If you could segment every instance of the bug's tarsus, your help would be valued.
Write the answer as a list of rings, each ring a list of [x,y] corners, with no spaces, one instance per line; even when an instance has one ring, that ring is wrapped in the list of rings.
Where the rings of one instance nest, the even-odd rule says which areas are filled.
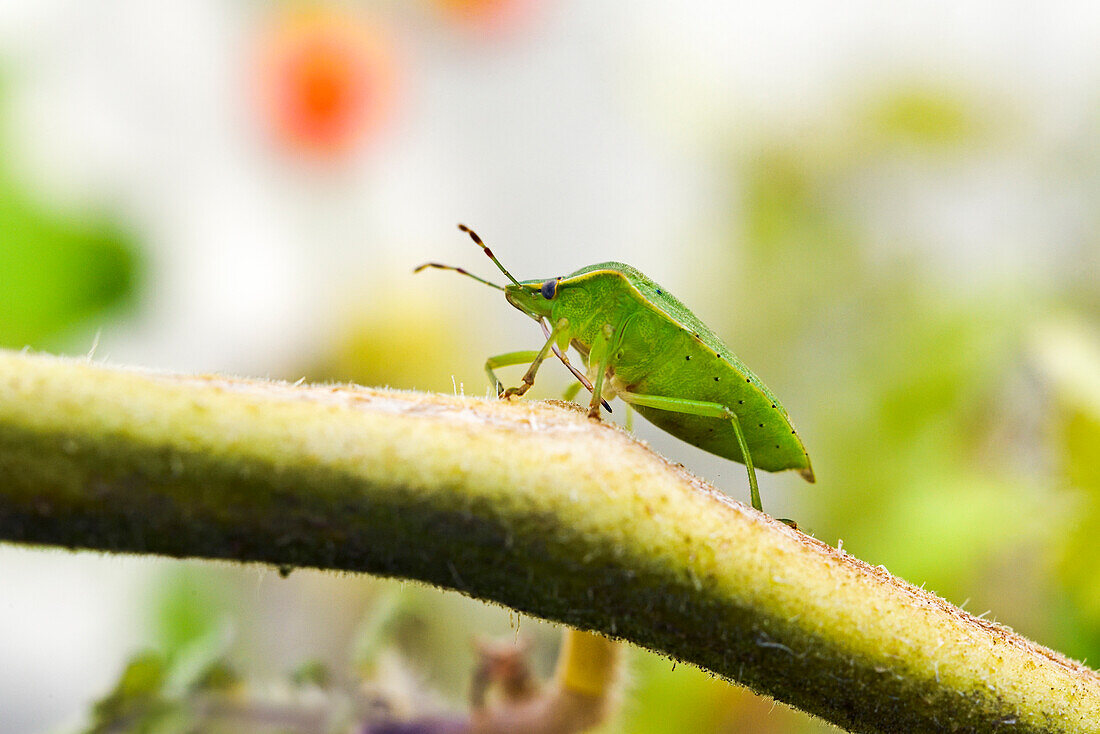
[[[515,285],[521,286],[521,284],[499,261],[488,246],[487,246],[476,232],[464,224],[458,223],[458,228],[469,235],[472,239],[494,263],[503,274]]]

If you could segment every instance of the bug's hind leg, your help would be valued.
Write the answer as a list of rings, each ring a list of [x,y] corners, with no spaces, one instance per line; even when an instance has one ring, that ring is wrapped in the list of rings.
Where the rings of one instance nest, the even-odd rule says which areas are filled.
[[[735,432],[748,475],[752,507],[762,512],[762,507],[754,465],[738,417],[732,409],[720,403],[624,392],[620,392],[619,397],[629,404],[686,414],[730,420]],[[783,520],[789,524],[792,522]]]

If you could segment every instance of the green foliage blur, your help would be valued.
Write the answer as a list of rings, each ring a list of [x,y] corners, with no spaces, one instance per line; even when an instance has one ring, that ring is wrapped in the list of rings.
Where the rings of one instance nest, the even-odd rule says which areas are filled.
[[[133,305],[140,273],[137,242],[116,219],[102,212],[61,213],[29,186],[10,167],[4,144],[0,141],[0,346],[12,348],[62,349],[79,340],[89,346],[101,322]],[[3,88],[0,84],[0,133],[3,127]]]
[[[1091,295],[1052,284],[973,276],[951,285],[942,275],[943,263],[908,254],[928,251],[916,242],[882,252],[883,231],[861,215],[883,179],[897,182],[897,170],[947,171],[976,150],[995,148],[1009,134],[965,96],[944,89],[903,89],[878,96],[829,133],[790,136],[743,153],[736,161],[744,214],[728,254],[733,281],[731,314],[753,314],[722,325],[735,343],[753,345],[753,364],[796,398],[784,398],[805,435],[820,482],[815,488],[795,488],[807,527],[826,540],[843,542],[845,550],[979,613],[991,610],[993,617],[1074,657],[1098,659],[1095,618],[1067,625],[1063,597],[1097,587],[1099,563],[1074,564],[1074,575],[1054,560],[1074,528],[1088,527],[1069,490],[1088,487],[1089,478],[1057,473],[1054,458],[1069,449],[1063,436],[1047,430],[1059,414],[1049,390],[1050,377],[1036,368],[1031,341],[1063,312],[1086,313]],[[1095,437],[1074,443],[1082,464],[1095,467],[1100,454]],[[1095,339],[1097,323],[1083,327],[1081,339]],[[1092,379],[1100,386],[1100,364],[1092,364]]]
[[[135,291],[137,268],[135,251],[129,239],[112,221],[86,221],[76,217],[60,217],[43,206],[31,202],[15,182],[0,175],[0,291],[3,301],[0,311],[0,344],[7,347],[35,346],[41,348],[57,347],[70,330],[83,324],[90,324],[96,316],[125,304]]]

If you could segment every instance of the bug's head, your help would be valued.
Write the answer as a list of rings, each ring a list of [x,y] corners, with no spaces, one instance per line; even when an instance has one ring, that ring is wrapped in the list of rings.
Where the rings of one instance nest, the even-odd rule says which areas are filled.
[[[524,281],[517,284],[508,285],[504,287],[505,296],[509,303],[519,310],[538,320],[544,317],[550,318],[553,302],[557,295],[558,287],[561,278],[554,278],[543,281]]]
[[[506,298],[513,306],[537,320],[550,316],[552,304],[557,294],[559,278],[542,281],[519,281],[508,272],[476,233],[463,224],[459,224],[459,229],[469,234],[472,240],[483,249],[485,253],[511,282],[505,286],[501,286],[476,276],[461,268],[434,263],[426,263],[416,268],[414,272],[419,272],[426,268],[452,270],[504,292]]]

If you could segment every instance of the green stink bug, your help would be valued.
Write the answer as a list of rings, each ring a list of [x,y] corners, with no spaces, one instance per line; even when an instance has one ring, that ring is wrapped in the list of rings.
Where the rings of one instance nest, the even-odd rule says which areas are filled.
[[[598,419],[601,403],[610,410],[607,401],[617,396],[657,427],[706,451],[746,465],[753,508],[762,510],[754,466],[772,472],[796,468],[808,482],[815,479],[807,452],[778,399],[689,309],[663,288],[629,265],[610,261],[586,267],[567,276],[541,280],[518,281],[503,266],[475,232],[460,224],[511,283],[502,287],[456,267],[427,262],[413,272],[429,268],[453,270],[499,290],[514,307],[538,321],[547,339],[541,350],[508,353],[488,358],[485,370],[500,397],[521,396],[532,386],[541,363],[553,352],[592,393],[588,415]],[[504,389],[493,368],[530,363],[519,387]],[[570,364],[564,352],[570,345],[577,350],[587,369],[584,374]]]

